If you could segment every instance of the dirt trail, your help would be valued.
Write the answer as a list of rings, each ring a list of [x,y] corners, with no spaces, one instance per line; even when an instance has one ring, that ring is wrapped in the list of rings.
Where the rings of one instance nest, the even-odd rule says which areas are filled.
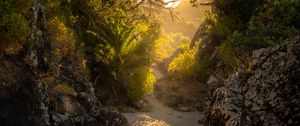
[[[171,126],[200,126],[200,124],[198,124],[198,122],[200,114],[199,112],[180,112],[173,109],[169,107],[165,106],[156,99],[153,95],[154,94],[150,94],[145,96],[145,100],[151,108],[151,111],[147,112],[127,113],[123,113],[123,114],[128,120],[130,124],[133,124],[136,119],[142,116],[148,116],[152,118],[152,119],[159,120],[163,121]]]
[[[201,125],[197,123],[200,118],[200,113],[198,112],[185,112],[177,111],[169,107],[162,104],[159,100],[155,98],[154,94],[149,94],[145,95],[144,100],[151,109],[149,112],[145,112],[127,113],[122,113],[128,120],[131,125],[136,126],[169,126],[167,125],[174,126],[199,126]],[[140,118],[151,118],[152,121],[146,122],[149,124],[145,124],[145,120],[143,124],[142,123],[143,119]],[[161,78],[163,75],[155,71],[155,76],[156,74],[157,78]],[[157,123],[151,123],[155,121],[159,121]],[[137,121],[141,121],[141,122],[137,122]],[[163,122],[161,123],[160,124],[159,122]]]

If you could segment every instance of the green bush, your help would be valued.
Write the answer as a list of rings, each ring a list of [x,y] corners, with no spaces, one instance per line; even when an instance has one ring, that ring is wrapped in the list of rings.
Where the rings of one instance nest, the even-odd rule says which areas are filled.
[[[179,75],[179,76],[184,78],[189,76],[193,74],[195,69],[194,66],[196,65],[197,59],[196,61],[197,52],[198,48],[189,49],[189,44],[186,44],[184,49],[183,53],[179,54],[176,58],[174,58],[172,62],[169,64],[168,69],[169,72],[173,72]]]
[[[17,52],[21,47],[24,43],[28,36],[30,32],[29,24],[28,23],[25,17],[28,15],[28,11],[32,2],[29,0],[8,0],[6,1],[0,1],[0,39],[0,50],[3,51],[8,54],[13,54]]]
[[[13,12],[7,15],[4,15],[1,19],[1,27],[3,31],[6,31],[6,33],[4,33],[5,36],[11,38],[18,38],[19,41],[22,42],[24,41],[29,33],[29,28],[28,24],[26,20],[22,15],[18,13]]]
[[[142,66],[134,69],[130,78],[129,79],[128,96],[131,100],[136,100],[141,99],[144,94],[152,91],[152,88],[154,84],[156,81],[155,77],[152,73],[152,71],[149,67],[143,66]]]
[[[152,87],[155,82],[155,78],[150,69],[152,64],[151,55],[153,48],[155,39],[158,37],[159,31],[159,25],[156,19],[154,19],[147,14],[145,8],[140,6],[136,6],[136,3],[125,0],[105,1],[107,0],[88,0],[86,1],[80,1],[81,5],[80,6],[84,12],[78,16],[78,22],[81,26],[78,33],[82,40],[89,49],[90,63],[89,65],[92,75],[103,74],[105,70],[114,73],[110,78],[99,78],[98,84],[106,83],[109,84],[122,85],[122,90],[124,88],[127,93],[127,98],[131,100],[136,100],[141,98],[146,93],[152,90]],[[100,69],[100,71],[92,71],[95,69]]]
[[[243,53],[239,51],[236,47],[233,47],[229,44],[223,43],[222,45],[218,47],[218,54],[219,58],[223,61],[223,63],[233,69],[236,69],[240,64],[240,58],[242,54],[243,56]]]
[[[196,46],[194,48],[190,49],[189,47],[189,43],[187,43],[181,48],[183,48],[183,52],[181,53],[175,58],[173,60],[169,65],[168,68],[168,73],[169,71],[171,75],[176,77],[177,79],[184,80],[188,80],[195,79],[200,81],[204,81],[208,78],[210,73],[209,68],[210,68],[209,63],[209,58],[205,57],[200,57],[199,59],[199,47],[201,47],[203,43],[201,40],[200,42],[196,42]]]
[[[209,37],[206,41],[210,43],[211,48],[218,48],[218,57],[225,65],[233,70],[240,65],[246,62],[246,58],[250,56],[253,50],[273,46],[281,42],[285,39],[300,33],[299,32],[299,23],[296,23],[299,18],[299,14],[300,2],[292,0],[270,0],[266,1],[256,0],[249,1],[231,0],[227,1],[219,0],[213,0],[213,9],[209,12],[206,13],[208,24],[206,30]],[[212,52],[200,52],[206,55],[204,56],[211,55],[213,50],[209,50]],[[215,68],[211,68],[212,70]]]

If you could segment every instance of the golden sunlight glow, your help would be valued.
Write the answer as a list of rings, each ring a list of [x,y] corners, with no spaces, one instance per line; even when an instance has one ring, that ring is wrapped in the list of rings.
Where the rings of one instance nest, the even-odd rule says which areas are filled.
[[[164,7],[171,8],[175,8],[180,4],[181,0],[164,0],[164,2],[170,2]],[[174,1],[174,2],[173,3],[173,1]]]

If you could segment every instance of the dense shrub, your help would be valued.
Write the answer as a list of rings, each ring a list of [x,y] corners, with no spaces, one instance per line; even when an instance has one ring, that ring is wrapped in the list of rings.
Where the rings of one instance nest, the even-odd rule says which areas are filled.
[[[216,68],[217,64],[220,60],[225,65],[222,69],[230,70],[233,72],[241,65],[249,62],[247,58],[251,55],[253,50],[273,46],[283,40],[299,33],[299,17],[300,1],[294,0],[269,0],[265,1],[261,0],[226,0],[228,1],[220,0],[213,0],[212,5],[212,10],[206,12],[206,33],[208,38],[203,41],[208,46],[203,51],[199,50],[200,61],[211,62],[208,64],[214,64],[209,67],[205,73],[213,72]],[[208,61],[209,57],[213,54],[214,49],[218,49],[217,57],[219,61],[211,60],[213,61]],[[197,4],[197,0],[191,0],[192,3]]]
[[[0,1],[0,51],[4,51],[7,54],[12,54],[17,53],[20,48],[22,48],[22,46],[26,40],[30,32],[28,21],[26,19],[27,14],[28,16],[29,9],[31,5],[31,1],[29,0],[8,0],[4,1]]]
[[[74,35],[73,30],[67,27],[62,17],[55,16],[55,17],[49,19],[48,23],[49,31],[50,36],[49,37],[51,41],[52,45],[53,50],[54,48],[54,53],[58,55],[55,56],[67,56],[67,54],[72,54],[72,51],[74,51],[76,41]]]
[[[195,69],[194,66],[196,65],[197,59],[196,61],[197,51],[199,49],[195,48],[194,48],[190,50],[188,44],[186,44],[183,48],[184,51],[180,54],[169,64],[168,69],[169,72],[174,72],[182,76],[187,76],[191,75],[195,72],[194,69]]]
[[[156,61],[162,62],[165,59],[171,57],[174,52],[179,46],[180,48],[182,47],[190,41],[189,38],[180,33],[165,33],[165,31],[162,31],[158,39],[154,42],[155,46],[154,51],[155,54],[154,59]]]
[[[78,21],[83,27],[80,28],[81,39],[90,50],[88,55],[92,58],[89,59],[89,66],[92,70],[91,75],[96,76],[103,74],[102,72],[108,71],[112,73],[110,78],[99,78],[98,85],[105,83],[114,84],[112,87],[116,85],[122,85],[125,89],[127,93],[127,98],[131,100],[136,100],[142,97],[146,93],[152,90],[152,85],[156,82],[150,68],[152,64],[152,54],[155,39],[158,37],[159,31],[159,25],[156,19],[149,17],[145,11],[147,10],[140,6],[136,6],[136,3],[125,0],[112,1],[100,0],[90,0],[86,1],[82,1],[80,5],[82,11],[83,9],[84,17],[79,17]],[[94,72],[97,69],[102,69]]]
[[[236,30],[231,34],[227,35],[225,40],[219,49],[220,56],[224,62],[237,67],[238,63],[229,63],[227,59],[231,58],[235,62],[239,60],[243,61],[247,55],[250,55],[253,50],[266,47],[272,46],[280,42],[284,39],[288,38],[294,35],[299,33],[299,29],[296,28],[296,24],[292,22],[297,16],[296,8],[299,8],[299,2],[282,0],[278,1],[273,1],[271,0],[260,5],[256,5],[259,11],[250,16],[247,21],[247,24],[244,25],[245,29]],[[227,47],[229,49],[223,49]]]
[[[145,66],[141,66],[141,67],[134,68],[132,71],[131,77],[129,79],[128,95],[130,99],[135,100],[141,99],[144,94],[148,92],[151,92],[153,86],[156,81],[155,77],[152,73],[152,70]]]
[[[196,46],[191,49],[190,48],[189,43],[187,43],[180,47],[181,48],[183,49],[182,53],[181,53],[171,61],[171,62],[168,66],[168,72],[174,77],[181,80],[197,80],[201,81],[206,80],[209,76],[209,64],[208,59],[205,59],[205,57],[202,57],[200,61],[199,59],[199,55],[198,54],[200,49],[198,48],[201,47],[203,43],[202,41],[198,41],[197,43],[196,41]]]

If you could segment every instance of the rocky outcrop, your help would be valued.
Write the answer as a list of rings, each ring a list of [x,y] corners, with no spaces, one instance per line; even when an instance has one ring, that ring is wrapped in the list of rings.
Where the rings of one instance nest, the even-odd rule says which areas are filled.
[[[84,73],[80,63],[75,57],[63,57],[59,62],[52,60],[51,55],[51,45],[48,37],[46,21],[44,11],[44,7],[40,4],[38,0],[32,0],[32,13],[30,21],[31,31],[31,35],[28,41],[32,41],[33,45],[29,48],[25,48],[18,56],[11,56],[5,55],[1,57],[0,62],[0,125],[3,126],[127,126],[128,124],[127,120],[113,108],[109,108],[102,106],[100,102],[95,95],[93,86]]]
[[[93,93],[93,86],[84,77],[75,75],[74,74],[75,69],[70,72],[63,72],[58,76],[54,76],[48,73],[44,73],[44,75],[38,74],[33,74],[31,70],[26,68],[25,64],[15,58],[4,57],[0,62],[0,92],[0,122],[1,126],[76,126],[124,126],[128,125],[126,119],[117,112],[116,110],[102,106]],[[83,81],[79,79],[83,77]]]
[[[287,125],[300,125],[300,91],[299,93],[300,85],[300,45],[299,36],[287,40],[281,44],[270,48],[262,49],[253,52],[253,73],[244,72],[240,72],[235,75],[231,75],[224,86],[216,89],[213,95],[209,109],[206,116],[205,125],[210,126],[218,126],[222,125],[231,126],[262,125],[266,126]]]

